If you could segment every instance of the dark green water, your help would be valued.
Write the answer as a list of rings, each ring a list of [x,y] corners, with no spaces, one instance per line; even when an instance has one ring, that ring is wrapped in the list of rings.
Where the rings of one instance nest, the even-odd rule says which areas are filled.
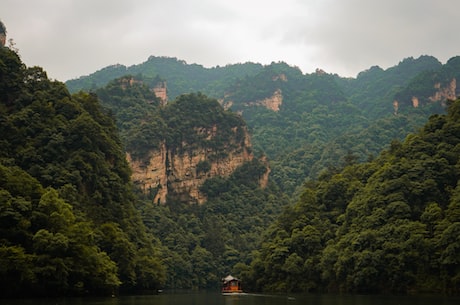
[[[223,296],[218,293],[182,293],[178,294],[168,293],[151,296],[127,296],[111,298],[85,298],[63,299],[37,299],[15,300],[0,300],[0,304],[5,305],[115,305],[391,305],[460,305],[460,297],[420,296],[392,296],[330,295],[279,295],[257,294],[249,294],[233,296]]]

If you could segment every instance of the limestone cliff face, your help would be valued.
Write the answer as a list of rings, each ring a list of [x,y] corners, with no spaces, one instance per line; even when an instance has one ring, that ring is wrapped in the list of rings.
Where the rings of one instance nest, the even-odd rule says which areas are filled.
[[[259,89],[259,91],[266,93],[265,98],[234,98],[235,92],[227,92],[219,102],[225,109],[235,108],[233,109],[241,115],[245,108],[258,106],[259,107],[264,107],[277,113],[283,103],[282,87],[288,82],[288,76],[284,73],[270,75],[270,79],[267,84],[267,80],[266,75],[261,78],[257,78],[250,82],[247,81],[243,84],[246,85],[254,83],[254,87]],[[238,95],[241,86],[236,86],[236,95]],[[274,86],[269,82],[277,82]],[[265,88],[272,88],[267,92]]]
[[[440,82],[433,85],[435,91],[432,95],[427,97],[413,95],[411,99],[410,104],[412,107],[417,108],[425,103],[441,102],[441,103],[447,100],[454,100],[458,95],[456,83],[456,78],[453,78],[446,86],[442,86]],[[393,100],[394,114],[397,114],[401,101]]]
[[[273,94],[272,96],[258,101],[247,103],[247,106],[263,106],[273,111],[277,112],[279,111],[283,101],[283,98],[281,89],[277,89]]]
[[[135,184],[139,185],[145,193],[154,195],[154,202],[164,204],[168,195],[173,195],[184,201],[201,204],[206,201],[205,196],[200,193],[199,189],[206,179],[218,176],[227,177],[234,172],[235,169],[244,163],[253,159],[249,134],[245,131],[244,139],[236,144],[236,128],[234,131],[235,135],[234,140],[228,143],[225,153],[214,151],[210,148],[188,147],[184,142],[180,153],[175,150],[168,148],[166,143],[162,143],[158,149],[151,152],[149,161],[147,165],[135,160],[134,161],[128,153],[127,157],[132,169],[132,178]],[[211,139],[215,134],[216,125],[210,130],[205,129],[195,130],[195,132],[206,133]],[[264,176],[259,183],[263,186],[268,178]]]
[[[436,91],[433,95],[428,98],[432,102],[436,102],[448,99],[452,100],[456,99],[457,95],[456,90],[457,92],[456,80],[454,77],[447,86],[443,87],[442,87],[440,83],[437,83],[433,86],[437,89]]]
[[[163,106],[167,103],[168,99],[167,92],[167,88],[166,81],[161,81],[155,85],[152,90],[157,98],[160,100],[160,104]]]
[[[244,107],[260,106],[264,107],[273,111],[278,112],[283,102],[283,97],[281,89],[277,89],[273,94],[273,95],[264,99],[255,101],[248,102],[244,103]],[[225,100],[225,98],[218,101],[223,105],[224,109],[228,109],[232,107],[234,103],[232,100]]]

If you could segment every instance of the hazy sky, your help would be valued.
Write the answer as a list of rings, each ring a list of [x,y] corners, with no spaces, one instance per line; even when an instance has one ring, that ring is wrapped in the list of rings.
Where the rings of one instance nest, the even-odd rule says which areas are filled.
[[[0,19],[7,27],[7,39],[12,38],[16,44],[22,59],[29,66],[41,66],[47,71],[49,77],[63,81],[92,73],[106,66],[119,63],[128,66],[145,62],[150,55],[176,57],[190,63],[197,63],[206,67],[251,61],[265,64],[281,61],[300,68],[305,73],[310,73],[320,67],[326,72],[355,77],[357,73],[375,65],[386,68],[396,65],[403,59],[410,56],[433,55],[444,63],[450,58],[460,54],[459,24],[460,16],[460,1],[456,0],[106,0],[0,0]]]

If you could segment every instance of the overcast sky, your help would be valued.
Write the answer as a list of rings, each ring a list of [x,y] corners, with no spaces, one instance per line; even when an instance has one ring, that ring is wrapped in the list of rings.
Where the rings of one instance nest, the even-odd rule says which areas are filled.
[[[395,65],[405,58],[431,54],[444,63],[450,58],[460,54],[459,24],[460,18],[460,1],[455,0],[104,0],[0,0],[0,19],[7,27],[7,39],[13,39],[26,66],[41,66],[47,71],[50,78],[63,81],[92,73],[106,66],[119,63],[128,66],[146,61],[149,56],[168,56],[209,67],[250,61],[265,64],[281,61],[300,68],[305,73],[311,73],[317,68],[344,76],[354,77],[360,72],[376,64],[385,69]]]

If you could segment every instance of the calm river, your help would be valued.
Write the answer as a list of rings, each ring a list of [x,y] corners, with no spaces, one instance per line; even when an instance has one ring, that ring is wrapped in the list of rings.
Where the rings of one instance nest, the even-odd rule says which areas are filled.
[[[235,296],[223,296],[218,293],[168,293],[166,292],[159,295],[147,296],[126,296],[111,298],[87,298],[65,299],[41,299],[19,300],[0,300],[0,304],[5,305],[115,305],[391,305],[460,305],[460,297],[418,296],[372,296],[352,295],[348,296],[340,295],[280,295],[258,294],[247,294]]]

